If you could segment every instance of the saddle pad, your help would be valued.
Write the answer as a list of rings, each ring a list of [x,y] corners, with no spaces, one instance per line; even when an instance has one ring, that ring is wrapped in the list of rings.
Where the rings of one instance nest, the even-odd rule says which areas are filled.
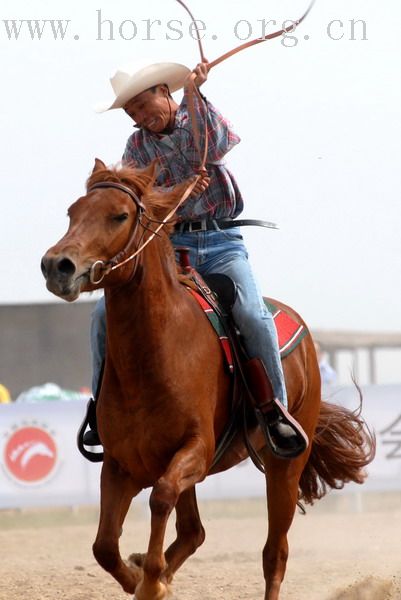
[[[287,313],[264,298],[265,305],[271,313],[273,317],[277,332],[281,359],[287,357],[298,345],[306,334],[307,331],[304,325],[297,322]],[[211,306],[201,295],[191,288],[187,288],[198,302],[204,311],[216,332],[220,340],[230,372],[234,370],[232,353],[230,343],[225,333],[225,331],[220,319]]]
[[[264,299],[265,304],[271,313],[272,313],[278,336],[279,347],[281,359],[283,359],[291,353],[298,345],[307,333],[307,330],[304,325],[299,323],[291,316],[287,313],[268,301],[266,297]]]

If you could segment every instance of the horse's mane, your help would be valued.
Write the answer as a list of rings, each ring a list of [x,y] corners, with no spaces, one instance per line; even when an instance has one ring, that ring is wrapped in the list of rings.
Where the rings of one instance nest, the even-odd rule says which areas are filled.
[[[120,183],[134,190],[141,198],[145,205],[153,214],[156,218],[163,219],[166,214],[174,207],[182,191],[179,185],[177,190],[167,189],[155,185],[157,173],[157,165],[153,162],[149,167],[142,169],[131,166],[123,166],[119,165],[111,167],[107,167],[95,170],[89,177],[86,183],[87,192],[94,184],[102,182],[109,182]]]

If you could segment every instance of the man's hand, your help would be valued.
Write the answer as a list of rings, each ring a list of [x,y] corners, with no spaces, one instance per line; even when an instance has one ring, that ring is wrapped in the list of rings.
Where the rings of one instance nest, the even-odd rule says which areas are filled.
[[[205,171],[200,174],[201,176],[197,183],[196,184],[189,197],[194,197],[199,195],[205,191],[208,187],[210,183],[210,178],[207,173],[207,171]]]
[[[207,80],[208,76],[208,66],[209,62],[205,60],[205,61],[198,64],[193,71],[193,72],[196,76],[194,82],[197,87],[199,87]]]

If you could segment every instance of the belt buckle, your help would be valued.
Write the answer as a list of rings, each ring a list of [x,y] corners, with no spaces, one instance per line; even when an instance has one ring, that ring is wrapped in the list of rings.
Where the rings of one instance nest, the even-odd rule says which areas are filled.
[[[207,227],[206,228],[206,223],[205,219],[200,221],[190,221],[188,224],[188,230],[191,234],[193,232],[206,231]]]

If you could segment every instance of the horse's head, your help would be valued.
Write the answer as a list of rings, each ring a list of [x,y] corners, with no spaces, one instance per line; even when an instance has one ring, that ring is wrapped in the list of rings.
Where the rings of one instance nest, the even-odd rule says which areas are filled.
[[[96,159],[93,171],[87,182],[87,193],[70,206],[68,213],[70,221],[68,231],[59,242],[48,250],[41,261],[41,269],[46,281],[47,288],[53,293],[67,301],[75,301],[83,291],[91,291],[99,287],[104,276],[109,273],[113,265],[125,259],[128,253],[136,249],[143,240],[147,230],[142,221],[143,213],[160,216],[168,211],[182,192],[184,183],[177,186],[170,192],[155,192],[154,187],[156,165],[152,165],[146,169],[123,168],[119,170],[115,169],[108,169],[102,161]],[[112,274],[104,280],[110,282]],[[125,270],[132,269],[132,262]],[[119,277],[124,269],[120,269]]]

